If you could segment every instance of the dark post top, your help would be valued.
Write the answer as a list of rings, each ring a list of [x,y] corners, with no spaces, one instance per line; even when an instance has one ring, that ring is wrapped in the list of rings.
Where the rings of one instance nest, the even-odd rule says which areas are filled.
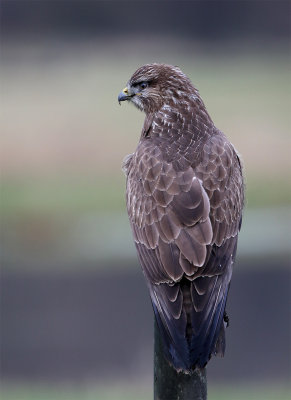
[[[154,400],[207,400],[207,387],[206,368],[200,369],[195,369],[192,374],[186,374],[182,372],[177,372],[175,368],[169,364],[164,356],[163,351],[162,344],[157,324],[155,319],[154,338]]]

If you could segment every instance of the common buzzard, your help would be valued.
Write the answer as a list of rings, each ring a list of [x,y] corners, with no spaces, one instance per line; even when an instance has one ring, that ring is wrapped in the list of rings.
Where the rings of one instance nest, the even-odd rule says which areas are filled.
[[[125,158],[123,165],[127,178],[127,209],[135,243],[142,268],[149,290],[166,357],[177,370],[189,371],[206,365],[212,354],[224,355],[225,343],[225,328],[228,319],[225,312],[226,302],[236,253],[238,234],[241,225],[244,196],[244,188],[241,165],[237,152],[223,133],[215,127],[198,92],[189,79],[178,67],[162,64],[147,64],[138,69],[132,76],[118,98],[118,102],[128,100],[146,114],[139,142],[135,152]]]

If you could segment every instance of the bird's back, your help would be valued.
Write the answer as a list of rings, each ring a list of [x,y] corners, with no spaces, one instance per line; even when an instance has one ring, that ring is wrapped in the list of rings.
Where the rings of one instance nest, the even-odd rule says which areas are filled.
[[[127,202],[130,219],[141,264],[147,280],[158,325],[162,334],[166,355],[177,369],[189,370],[196,366],[204,367],[213,353],[223,354],[225,345],[223,320],[228,291],[236,249],[242,204],[236,210],[242,179],[239,162],[235,151],[224,135],[217,130],[214,135],[204,138],[196,146],[192,138],[173,142],[173,138],[148,137],[142,139],[130,162],[127,185]],[[189,252],[189,245],[195,250],[193,256]]]

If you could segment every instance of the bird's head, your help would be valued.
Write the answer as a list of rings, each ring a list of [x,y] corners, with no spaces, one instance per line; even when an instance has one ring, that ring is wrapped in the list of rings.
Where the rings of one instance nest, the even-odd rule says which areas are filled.
[[[119,102],[127,100],[131,102],[139,109],[147,114],[158,110],[165,104],[175,105],[186,96],[195,95],[198,93],[185,74],[179,68],[170,65],[153,63],[155,64],[147,64],[139,68],[132,76],[123,90],[118,96],[118,100]]]

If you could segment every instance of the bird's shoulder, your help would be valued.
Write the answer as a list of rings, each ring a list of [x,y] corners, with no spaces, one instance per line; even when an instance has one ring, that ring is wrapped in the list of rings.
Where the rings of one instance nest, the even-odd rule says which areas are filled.
[[[210,202],[210,217],[213,230],[213,243],[220,246],[226,238],[232,237],[236,236],[240,228],[242,213],[244,202],[244,184],[241,161],[237,152],[234,147],[225,135],[221,132],[217,130],[217,132],[207,140],[203,148],[199,163],[194,168],[196,176],[200,179],[206,192]]]
[[[190,227],[196,224],[200,219],[201,223],[209,215],[213,231],[213,237],[212,242],[221,245],[225,239],[236,235],[239,229],[243,205],[243,181],[240,163],[235,149],[223,133],[217,130],[217,132],[205,140],[202,147],[197,153],[195,146],[187,152],[176,152],[173,158],[169,160],[167,140],[159,137],[145,138],[141,139],[135,152],[126,164],[128,164],[127,193],[127,207],[131,221],[139,228],[148,225],[152,225],[154,221],[160,221],[165,219],[165,215],[172,221],[178,219],[181,224]],[[195,208],[198,213],[193,212]]]
[[[182,174],[187,170],[187,176],[192,169],[192,174],[201,180],[206,189],[211,190],[217,189],[222,190],[233,180],[237,180],[238,185],[242,184],[242,170],[239,156],[234,147],[224,134],[216,128],[210,135],[198,136],[196,139],[192,134],[184,135],[178,135],[176,139],[171,136],[158,136],[142,137],[134,153],[126,156],[123,162],[123,168],[127,174],[133,177],[141,179],[151,180],[152,174],[156,178],[160,174],[172,176]]]

